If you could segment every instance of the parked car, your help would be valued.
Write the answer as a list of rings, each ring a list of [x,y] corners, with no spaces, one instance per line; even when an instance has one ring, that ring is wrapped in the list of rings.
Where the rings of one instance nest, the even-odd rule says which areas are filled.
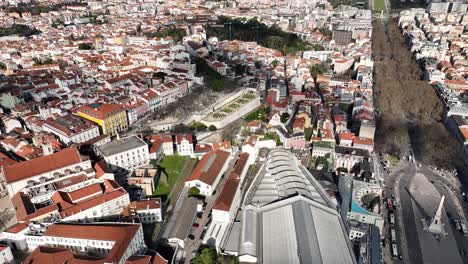
[[[192,227],[196,229],[197,228],[200,226],[198,223],[194,223],[193,222]]]

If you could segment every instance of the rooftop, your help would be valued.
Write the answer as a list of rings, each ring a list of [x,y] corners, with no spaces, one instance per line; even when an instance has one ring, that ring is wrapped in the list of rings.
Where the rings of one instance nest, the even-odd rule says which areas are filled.
[[[30,160],[5,166],[3,169],[5,181],[8,183],[16,182],[27,178],[45,173],[76,164],[81,163],[81,158],[76,148],[71,147],[69,148],[63,149],[55,153]]]
[[[186,180],[187,181],[199,180],[207,184],[211,185],[215,182],[217,177],[221,171],[225,163],[228,161],[230,153],[222,150],[217,150],[208,153],[204,155],[200,161],[199,161],[194,169],[190,175]]]
[[[347,232],[339,214],[335,209],[305,197],[300,194],[259,207],[249,205],[242,210],[242,227],[240,237],[239,256],[247,255],[257,258],[257,263],[326,263],[341,264],[356,263],[352,247]]]
[[[98,148],[103,155],[107,157],[120,153],[144,146],[148,145],[142,140],[136,136],[129,136],[131,137],[121,138],[123,139],[113,141],[100,146],[98,146]]]

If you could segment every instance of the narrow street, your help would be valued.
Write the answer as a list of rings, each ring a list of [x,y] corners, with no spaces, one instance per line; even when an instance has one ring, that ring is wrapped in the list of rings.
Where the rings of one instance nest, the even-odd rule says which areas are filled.
[[[184,263],[189,264],[192,257],[192,252],[196,251],[200,246],[202,241],[201,236],[203,232],[205,227],[209,221],[211,216],[211,211],[213,207],[216,200],[220,194],[224,186],[226,180],[234,169],[233,167],[238,157],[239,153],[238,152],[230,162],[229,166],[224,175],[220,181],[215,189],[216,193],[206,198],[206,206],[204,210],[201,218],[196,218],[196,222],[200,226],[194,230],[193,234],[195,238],[192,241],[189,237],[185,241],[185,259]]]

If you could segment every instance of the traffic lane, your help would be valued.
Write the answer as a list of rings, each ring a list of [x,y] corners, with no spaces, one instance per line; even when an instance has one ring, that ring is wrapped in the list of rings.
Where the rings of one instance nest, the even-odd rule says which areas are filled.
[[[395,223],[393,227],[395,230],[397,235],[396,242],[397,240],[396,246],[397,245],[398,254],[402,256],[401,260],[397,258],[392,256],[391,251],[390,254],[394,263],[410,263],[405,231],[404,221],[402,210],[400,206],[399,197],[400,188],[399,186],[404,175],[409,174],[408,172],[411,172],[411,165],[413,164],[403,160],[396,169],[389,168],[384,177],[385,181],[385,189],[386,197],[392,199],[394,202],[394,207],[393,212],[395,216]],[[390,226],[389,223],[386,227],[385,232],[387,240],[386,241],[391,248]],[[387,217],[386,223],[388,223],[388,219]],[[388,213],[386,216],[388,217]]]
[[[465,254],[461,254],[462,259],[464,263],[468,263],[468,257],[466,254],[468,251],[468,237],[464,235],[461,231],[457,230],[455,224],[455,220],[460,220],[460,216],[454,204],[452,197],[448,192],[450,191],[446,187],[439,183],[434,183],[434,185],[441,195],[443,195],[446,197],[445,200],[444,207],[448,217],[450,223],[445,223],[445,228],[451,228],[458,247],[460,253],[464,252]]]
[[[414,211],[413,210],[412,199],[409,191],[410,189],[411,182],[416,172],[415,166],[410,166],[403,170],[399,186],[400,200],[400,204],[398,205],[401,210],[402,215],[398,216],[402,218],[403,226],[399,227],[404,233],[406,240],[405,242],[408,256],[407,255],[407,259],[402,260],[406,263],[423,263],[422,253],[418,238],[417,227],[415,221],[420,221],[419,219],[415,219]],[[399,247],[401,250],[401,243]]]

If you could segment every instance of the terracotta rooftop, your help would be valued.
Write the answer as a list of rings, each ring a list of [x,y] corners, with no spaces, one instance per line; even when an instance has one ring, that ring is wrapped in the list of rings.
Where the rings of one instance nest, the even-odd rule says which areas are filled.
[[[85,263],[119,263],[121,260],[131,241],[135,236],[142,225],[136,224],[63,224],[59,223],[50,226],[44,234],[44,236],[68,238],[96,240],[111,241],[115,241],[115,244],[105,257],[99,258],[93,258],[89,256],[81,256],[75,255],[68,249],[63,249],[48,247],[39,247],[26,259],[24,263],[33,264],[40,264],[44,263],[57,264],[68,263],[72,264]]]
[[[214,204],[213,209],[225,211],[229,211],[230,209],[236,193],[240,182],[239,175],[235,172],[231,172],[221,192],[217,198]]]
[[[217,177],[222,169],[224,165],[227,161],[229,157],[230,153],[225,151],[220,150],[216,150],[208,153],[204,155],[202,159],[198,162],[196,166],[190,175],[186,180],[187,181],[199,180],[209,185],[211,185],[215,182]]]
[[[73,147],[70,147],[59,151],[55,153],[30,160],[10,165],[5,166],[3,169],[5,181],[8,183],[10,183],[26,179],[33,176],[52,171],[65,167],[80,163],[81,159],[77,149]]]

